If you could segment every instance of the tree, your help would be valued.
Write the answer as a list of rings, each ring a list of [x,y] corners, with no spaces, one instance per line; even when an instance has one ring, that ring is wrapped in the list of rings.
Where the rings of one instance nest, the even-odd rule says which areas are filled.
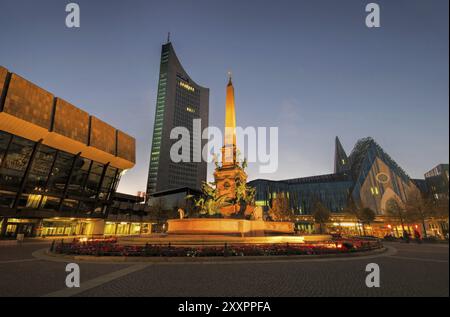
[[[348,214],[354,218],[356,222],[360,223],[360,218],[359,216],[360,210],[350,195],[346,208],[344,208],[343,212],[347,214]],[[361,234],[360,230],[358,226],[355,226],[357,231]],[[365,236],[365,233],[361,233],[364,234]]]
[[[319,224],[320,231],[321,235],[324,232],[323,227],[324,224],[328,223],[331,217],[331,212],[318,200],[316,200],[313,205],[312,212],[315,222]]]
[[[376,217],[376,212],[371,209],[366,207],[359,210],[358,215],[358,219],[362,225],[363,232],[364,236],[366,235],[365,226],[366,224],[369,225],[374,221]]]
[[[405,233],[405,229],[404,225],[406,218],[406,212],[404,208],[394,199],[389,199],[386,203],[386,213],[391,216],[400,221],[403,233],[404,231]]]
[[[443,233],[445,237],[448,233],[449,210],[449,199],[447,198],[444,198],[434,201],[434,205],[433,209],[436,217],[446,221],[438,221],[441,228],[442,233]],[[447,225],[445,229],[444,225],[445,222],[447,222]]]
[[[151,200],[151,205],[149,206],[151,214],[153,214],[159,226],[165,223],[168,217],[167,212],[165,208],[165,203],[164,199],[160,198],[155,198]]]
[[[285,193],[278,193],[276,197],[272,199],[272,205],[270,209],[269,210],[269,215],[272,220],[277,221],[290,221],[292,220],[294,215],[293,214],[289,207],[289,201]]]
[[[365,225],[369,225],[375,220],[376,216],[376,212],[371,209],[366,207],[362,208],[359,208],[354,201],[350,198],[348,205],[343,211],[353,216],[361,225],[362,230],[362,234],[365,236],[366,234]]]
[[[426,227],[425,220],[436,215],[436,210],[432,199],[422,197],[421,193],[418,190],[409,192],[408,196],[408,200],[406,201],[405,208],[408,219],[414,221],[420,221],[422,225],[424,237],[426,238],[428,237]]]
[[[448,221],[449,217],[449,199],[445,198],[435,201],[434,207],[433,207],[435,211],[437,217],[445,219]]]

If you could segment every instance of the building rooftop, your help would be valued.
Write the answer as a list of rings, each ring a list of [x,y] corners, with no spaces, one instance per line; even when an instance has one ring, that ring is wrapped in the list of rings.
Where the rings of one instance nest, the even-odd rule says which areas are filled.
[[[250,181],[249,183],[256,181],[261,181],[274,182],[292,185],[293,184],[308,184],[317,183],[342,182],[356,180],[360,175],[362,171],[362,166],[366,159],[373,159],[378,156],[384,161],[406,181],[410,179],[404,170],[377,144],[373,138],[367,137],[358,140],[348,158],[350,165],[350,170],[337,173],[305,177],[282,180],[276,180],[258,179]],[[342,152],[339,157],[344,157],[345,153],[341,145],[338,151]]]
[[[256,179],[248,182],[250,183],[256,181],[262,181],[282,183],[293,185],[291,184],[302,184],[321,183],[336,182],[340,182],[351,181],[350,177],[348,174],[344,173],[341,173],[337,174],[328,174],[313,176],[297,178],[290,179],[284,180],[276,180],[260,179]]]
[[[175,194],[180,193],[191,193],[195,195],[201,194],[201,191],[188,187],[179,187],[181,188],[176,188],[160,191],[150,194],[150,196],[155,197],[159,197],[167,195]]]
[[[366,159],[374,159],[378,156],[392,169],[396,171],[403,180],[408,181],[410,178],[406,172],[391,158],[373,138],[367,137],[358,140],[349,156],[349,161],[351,165],[352,176],[355,180],[358,178],[362,171],[361,171],[363,164]]]
[[[441,175],[444,171],[448,171],[449,169],[449,164],[439,164],[426,173],[425,174],[425,178],[433,177],[436,176]]]
[[[122,169],[129,169],[135,165],[135,139],[130,136],[82,110],[16,74],[10,72],[5,68],[0,66],[0,130],[37,142],[41,140],[43,144],[73,154],[78,154],[89,159],[105,164],[109,162],[112,166]]]

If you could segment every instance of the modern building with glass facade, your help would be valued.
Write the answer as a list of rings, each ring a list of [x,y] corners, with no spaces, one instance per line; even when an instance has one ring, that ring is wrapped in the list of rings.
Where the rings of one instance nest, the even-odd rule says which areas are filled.
[[[107,217],[105,220],[104,235],[107,236],[111,235],[115,236],[122,235],[136,235],[149,234],[156,230],[154,228],[157,224],[157,220],[154,213],[151,212],[151,208],[145,203],[144,205],[145,197],[115,192],[113,196],[111,204],[107,206]]]
[[[449,199],[449,164],[439,164],[425,174],[425,181],[427,185],[429,191],[432,196],[436,199]]]
[[[370,138],[359,139],[349,156],[347,156],[338,138],[336,138],[335,153],[335,173],[331,174],[277,181],[258,179],[248,183],[256,189],[256,204],[268,209],[273,198],[282,193],[287,197],[291,209],[299,222],[312,223],[312,205],[318,200],[332,212],[332,221],[355,227],[354,221],[350,222],[343,212],[352,200],[359,207],[367,207],[375,211],[378,216],[378,221],[382,221],[384,225],[388,225],[386,215],[386,205],[389,200],[393,199],[401,204],[406,202],[408,196],[419,189],[414,182],[403,170],[381,147],[374,139]]]
[[[193,127],[193,119],[201,119],[201,129],[208,127],[209,103],[209,89],[195,83],[183,68],[174,51],[172,44],[168,42],[162,46],[160,69],[151,152],[150,157],[147,190],[148,195],[158,192],[179,188],[189,187],[195,189],[200,189],[202,182],[206,180],[207,164],[203,160],[195,161],[194,152],[200,153],[206,141],[201,139],[197,129]],[[170,157],[170,150],[173,144],[178,141],[170,138],[171,130],[176,127],[184,127],[190,132],[190,162],[173,162]]]
[[[104,226],[103,219],[107,217],[107,208],[111,203],[122,173],[135,165],[135,139],[95,117],[0,66],[0,236],[14,236],[21,232],[25,236],[48,235],[98,234],[103,234]]]

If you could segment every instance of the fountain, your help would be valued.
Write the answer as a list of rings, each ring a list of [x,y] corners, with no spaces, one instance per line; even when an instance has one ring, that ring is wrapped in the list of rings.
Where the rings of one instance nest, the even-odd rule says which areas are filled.
[[[184,212],[180,212],[180,219],[173,219],[168,221],[168,234],[206,234],[252,236],[263,236],[269,234],[294,234],[294,226],[292,222],[283,222],[263,221],[262,208],[254,206],[255,189],[247,187],[246,160],[240,163],[237,158],[235,105],[234,100],[234,89],[230,75],[227,87],[226,102],[224,144],[222,148],[222,162],[221,166],[215,158],[216,168],[214,174],[215,182],[210,184],[204,183],[202,190],[204,195],[196,201],[196,206],[209,217],[199,218],[185,218]]]

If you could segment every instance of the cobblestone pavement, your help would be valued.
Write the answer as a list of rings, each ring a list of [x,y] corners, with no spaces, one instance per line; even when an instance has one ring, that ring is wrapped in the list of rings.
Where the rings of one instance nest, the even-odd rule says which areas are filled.
[[[66,263],[33,258],[32,252],[48,246],[48,244],[39,244],[16,246],[0,246],[0,296],[186,296],[190,297],[197,296],[449,296],[449,247],[445,245],[386,243],[389,247],[398,250],[395,254],[382,254],[369,258],[322,259],[318,261],[302,260],[304,261],[288,260],[278,262],[183,263],[137,264],[80,263],[81,275],[81,289],[65,289]],[[366,288],[365,283],[366,273],[365,268],[368,263],[376,263],[380,266],[381,276],[381,288]]]

